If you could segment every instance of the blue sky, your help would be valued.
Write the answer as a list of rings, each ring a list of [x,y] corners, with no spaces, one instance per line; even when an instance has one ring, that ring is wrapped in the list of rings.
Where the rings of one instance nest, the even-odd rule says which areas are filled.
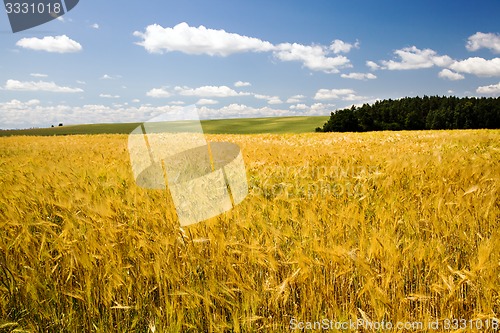
[[[477,1],[342,1],[328,0],[306,1],[135,1],[123,2],[82,0],[74,9],[59,19],[20,33],[12,33],[6,13],[0,13],[0,128],[46,127],[56,124],[145,121],[160,114],[181,112],[184,106],[196,104],[201,118],[222,118],[303,115],[327,115],[336,109],[383,99],[417,95],[500,96],[500,4],[499,0]]]

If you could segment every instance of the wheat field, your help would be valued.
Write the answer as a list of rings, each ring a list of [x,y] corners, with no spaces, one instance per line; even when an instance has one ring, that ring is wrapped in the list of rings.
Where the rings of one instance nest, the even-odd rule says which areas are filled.
[[[449,131],[228,135],[207,135],[207,140],[236,142],[243,152],[250,192],[243,202],[230,211],[205,222],[181,228],[168,191],[142,189],[135,185],[128,156],[126,135],[81,135],[57,137],[0,137],[0,332],[282,332],[319,329],[318,324],[364,321],[364,326],[346,329],[333,325],[327,328],[345,332],[398,332],[431,330],[396,327],[396,323],[439,323],[434,331],[495,331],[500,311],[500,131],[496,130]],[[393,327],[382,329],[368,324],[388,322]]]

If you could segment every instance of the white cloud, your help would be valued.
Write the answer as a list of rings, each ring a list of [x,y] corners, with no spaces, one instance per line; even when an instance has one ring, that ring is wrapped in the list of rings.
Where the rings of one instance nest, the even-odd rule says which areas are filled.
[[[350,52],[352,48],[359,48],[359,41],[354,44],[347,43],[341,40],[336,39],[331,43],[330,47],[329,47],[332,52],[336,54],[341,53],[346,53]]]
[[[27,103],[28,106],[38,105],[40,104],[40,100],[36,99],[31,99],[33,100],[29,100]]]
[[[118,95],[104,94],[100,94],[99,97],[103,98],[107,98],[114,99],[120,98],[120,96]]]
[[[31,73],[30,76],[40,78],[44,78],[48,77],[48,75],[39,73]]]
[[[238,92],[226,86],[204,86],[196,88],[182,87],[178,86],[173,89],[180,95],[185,96],[210,97],[226,97],[239,96],[250,95],[250,93]]]
[[[290,106],[290,110],[292,110],[297,111],[297,115],[329,115],[331,112],[335,110],[335,104],[313,103],[315,104],[310,105],[310,106],[303,103],[301,103],[294,105]]]
[[[478,57],[472,57],[461,61],[457,61],[451,64],[449,68],[457,72],[472,74],[478,76],[490,77],[495,76],[500,76],[500,58],[495,58],[488,60]]]
[[[263,52],[272,50],[273,46],[271,43],[255,38],[245,36],[220,30],[209,29],[203,26],[195,27],[190,27],[187,23],[183,22],[171,28],[164,28],[157,24],[147,26],[145,32],[135,31],[133,35],[142,39],[142,41],[136,44],[143,46],[149,53],[158,53],[178,51],[189,54],[205,54],[213,56],[227,56],[234,53],[251,52]]]
[[[376,70],[380,69],[380,66],[374,62],[372,61],[366,61],[366,66],[370,68],[370,70]]]
[[[443,56],[439,56],[436,51],[429,49],[421,50],[414,46],[394,51],[394,53],[400,59],[397,61],[391,60],[382,62],[384,69],[393,70],[408,70],[415,69],[430,68],[434,66],[443,67],[450,65],[454,60],[447,55]]]
[[[86,85],[86,82],[84,81],[78,80],[75,82],[82,85]]]
[[[243,104],[232,104],[217,109],[213,109],[206,107],[202,107],[198,108],[201,119],[234,118],[242,118],[265,117],[295,116],[304,115],[308,115],[312,116],[317,115],[329,115],[332,110],[332,106],[328,104],[317,103],[313,105],[303,108],[277,109],[267,106],[260,108],[251,107]]]
[[[252,107],[242,104],[238,104],[234,103],[217,109],[213,109],[211,108],[202,106],[198,110],[201,118],[205,119],[209,118],[213,119],[232,118],[238,118],[245,117],[245,118],[281,116],[288,115],[289,110],[273,109],[269,107],[256,108]]]
[[[332,53],[348,52],[352,47],[358,47],[359,43],[351,44],[336,40],[328,47],[320,45],[309,46],[295,43],[283,43],[275,45],[257,38],[245,36],[220,30],[209,29],[203,26],[195,27],[190,27],[187,23],[183,22],[171,28],[164,28],[157,24],[147,26],[144,32],[135,31],[133,35],[143,40],[137,43],[151,53],[159,53],[179,51],[188,54],[199,55],[204,54],[212,56],[226,56],[237,53],[256,52],[273,52],[274,57],[282,61],[301,61],[306,68],[316,71],[323,71],[329,73],[338,73],[338,68],[351,67],[349,59],[339,55],[332,57],[328,55]]]
[[[201,105],[209,105],[218,104],[219,102],[215,100],[211,99],[204,99],[204,98],[199,100],[194,104]]]
[[[251,86],[251,83],[248,82],[238,81],[234,83],[234,86],[237,87],[244,87]]]
[[[267,95],[258,94],[254,94],[254,97],[257,99],[261,99],[266,100],[271,98],[271,96]]]
[[[482,48],[486,48],[491,50],[496,53],[500,53],[500,34],[476,32],[477,33],[469,37],[466,46],[467,50],[472,51],[476,51]]]
[[[99,78],[102,80],[112,80],[119,79],[123,76],[119,75],[111,75],[105,74]]]
[[[268,99],[268,104],[274,105],[278,104],[282,104],[283,103],[279,97],[277,96],[272,96],[272,97]]]
[[[295,95],[287,99],[286,103],[288,103],[292,104],[301,102],[305,97],[304,95]]]
[[[16,80],[7,80],[5,85],[3,89],[13,91],[43,91],[47,92],[70,93],[74,93],[83,92],[83,90],[79,88],[75,88],[60,86],[56,85],[54,82],[38,81],[39,82],[29,81],[30,82],[24,81],[24,82]]]
[[[0,128],[6,129],[11,128],[48,127],[52,124],[62,123],[66,124],[93,123],[118,123],[143,122],[163,114],[182,115],[184,109],[182,105],[172,105],[154,106],[147,104],[133,106],[115,103],[110,106],[95,104],[86,105],[74,107],[62,104],[53,104],[43,105],[37,99],[24,102],[17,100],[12,100],[7,102],[0,102]],[[332,104],[316,103],[310,106],[291,108],[276,108],[269,106],[257,108],[241,104],[232,104],[220,107],[202,106],[198,107],[199,114],[201,119],[212,119],[250,117],[267,117],[309,115],[328,115],[334,110]]]
[[[40,39],[35,37],[31,38],[23,38],[16,43],[17,46],[24,48],[33,50],[50,52],[55,53],[71,53],[78,52],[82,50],[82,46],[77,42],[64,35],[61,36],[54,36],[56,37],[48,36]]]
[[[357,101],[366,99],[367,98],[363,96],[359,96],[354,94],[349,94],[344,97],[342,97],[342,100],[347,101]]]
[[[274,96],[258,94],[253,94],[253,95],[256,99],[267,100],[267,103],[270,104],[281,104],[283,103],[279,97],[278,96]]]
[[[99,24],[95,23],[90,26],[90,27],[94,29],[99,29],[100,28]]]
[[[150,90],[146,93],[147,96],[155,98],[167,98],[173,95],[169,92],[169,91],[162,87],[163,88],[154,88]]]
[[[133,99],[132,102],[135,103],[140,103],[140,99]]]
[[[174,105],[183,105],[186,103],[183,101],[172,101],[170,102],[169,103],[169,104]]]
[[[452,90],[448,90],[447,93],[450,94],[454,94],[454,91]]]
[[[442,69],[438,74],[439,77],[445,79],[451,80],[453,81],[460,80],[464,79],[464,76],[458,73],[452,71],[448,69]]]
[[[496,95],[500,95],[500,82],[497,84],[485,86],[481,86],[476,89],[476,92],[482,94]]]
[[[335,106],[334,104],[326,104],[320,103],[316,103],[312,105],[311,104],[310,110],[311,108],[312,114],[322,115],[329,114]]]
[[[354,90],[350,89],[319,89],[316,93],[314,97],[315,100],[335,100],[335,99],[347,101],[352,101],[364,99],[366,97],[358,96],[357,96]]]
[[[341,56],[329,57],[327,48],[323,46],[319,45],[308,46],[295,43],[292,44],[288,43],[283,43],[276,46],[276,50],[273,52],[275,57],[282,61],[301,61],[305,67],[311,70],[318,71],[323,71],[327,73],[339,73],[339,68],[352,67],[348,58]]]
[[[377,77],[377,76],[371,73],[356,73],[352,72],[354,73],[345,74],[341,74],[341,77],[344,78],[360,80],[376,79]]]
[[[309,108],[306,104],[300,103],[301,104],[292,105],[291,104],[290,109],[295,110],[305,110]]]

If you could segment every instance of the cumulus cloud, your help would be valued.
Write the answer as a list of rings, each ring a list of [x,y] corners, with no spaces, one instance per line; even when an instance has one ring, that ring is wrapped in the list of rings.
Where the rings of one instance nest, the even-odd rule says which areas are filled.
[[[25,102],[14,100],[4,103],[0,103],[0,128],[48,127],[52,124],[56,124],[62,122],[65,124],[77,124],[82,122],[89,123],[104,123],[127,122],[133,122],[141,120],[154,113],[154,110],[141,110],[138,108],[131,108],[125,109],[100,105],[86,105],[74,107],[62,104],[57,105],[42,105],[41,103]]]
[[[205,107],[200,107],[199,109],[200,118],[204,119],[231,118],[243,118],[266,117],[294,116],[303,115],[329,115],[332,110],[332,106],[328,104],[316,103],[316,104],[302,108],[277,109],[269,106],[258,108],[252,107],[242,104],[232,104],[216,109]]]
[[[99,24],[95,23],[90,26],[90,27],[94,29],[99,29],[100,28]]]
[[[135,31],[133,35],[141,39],[137,44],[143,47],[150,53],[181,52],[194,55],[227,56],[237,53],[256,52],[272,52],[275,58],[282,61],[297,61],[302,62],[304,67],[316,71],[323,71],[329,73],[338,73],[338,68],[351,67],[349,59],[344,56],[330,56],[331,53],[346,53],[354,47],[358,47],[358,43],[350,44],[336,39],[330,46],[316,45],[309,46],[295,43],[283,43],[276,45],[260,39],[227,32],[223,30],[210,29],[203,26],[193,27],[184,22],[170,28],[165,28],[157,24],[147,26],[144,32]]]
[[[286,103],[294,104],[295,103],[299,103],[306,97],[303,95],[295,95],[287,99]]]
[[[337,100],[351,101],[360,100],[366,98],[361,96],[357,96],[355,91],[351,89],[319,89],[316,93],[314,97],[315,100],[334,100],[339,99]]]
[[[153,106],[149,104],[136,105],[116,104],[110,105],[91,104],[75,107],[62,104],[58,105],[43,105],[37,100],[24,101],[12,100],[7,102],[0,102],[0,128],[6,128],[48,127],[52,124],[62,122],[66,124],[93,123],[118,123],[143,122],[163,114],[176,115],[182,116],[184,109],[182,105],[173,105]],[[232,104],[220,107],[205,105],[198,107],[201,119],[243,118],[256,117],[267,117],[309,115],[328,115],[334,110],[332,104],[316,103],[310,106],[304,105],[287,108],[277,108],[270,106],[266,106],[258,108],[240,104]]]
[[[105,74],[99,78],[102,80],[113,80],[122,78],[122,76],[120,75],[111,75]]]
[[[464,76],[458,73],[452,71],[448,69],[442,69],[438,74],[439,77],[445,79],[451,80],[453,81],[460,80],[464,79]]]
[[[158,53],[178,51],[189,54],[202,54],[222,56],[227,56],[234,53],[251,52],[263,52],[273,50],[273,45],[266,41],[233,33],[229,33],[223,30],[209,29],[203,26],[195,27],[190,27],[187,23],[183,22],[171,28],[164,28],[157,24],[147,26],[145,32],[134,31],[134,36],[141,38],[143,40],[136,44],[143,46],[149,53]]]
[[[183,96],[191,96],[203,98],[210,97],[215,97],[222,98],[227,97],[244,96],[248,96],[253,94],[246,92],[239,92],[227,86],[223,85],[224,86],[203,86],[195,88],[184,86],[176,86],[170,91],[165,87],[158,88],[154,88],[148,91],[146,95],[150,97],[161,98],[165,98],[173,96],[175,94]]]
[[[39,73],[31,73],[30,76],[40,78],[44,78],[48,77],[48,75]]]
[[[308,109],[308,106],[306,104],[300,103],[299,104],[293,105],[290,106],[290,109],[295,110],[304,110]]]
[[[272,97],[268,95],[258,94],[254,94],[254,97],[257,99],[261,99],[266,100]]]
[[[23,38],[16,43],[17,46],[28,49],[39,51],[43,51],[55,53],[71,53],[80,52],[82,48],[81,44],[71,39],[65,35],[52,37],[53,36],[49,36],[40,38],[32,37],[34,38]]]
[[[318,71],[323,71],[327,73],[339,73],[339,68],[352,67],[348,58],[339,55],[332,57],[328,56],[328,50],[325,46],[317,45],[310,46],[294,43],[293,44],[287,43],[283,43],[276,46],[276,50],[274,52],[274,56],[281,61],[301,61],[305,67],[311,70]]]
[[[100,94],[99,97],[103,98],[116,99],[121,97],[118,95],[104,94]]]
[[[482,48],[486,48],[491,50],[496,53],[500,53],[500,35],[493,33],[487,33],[477,32],[477,33],[469,37],[466,46],[467,50],[472,51],[476,51]]]
[[[317,114],[315,115],[329,114],[335,106],[335,104],[334,104],[314,103],[310,108],[310,113]]]
[[[198,100],[195,104],[200,105],[209,105],[218,104],[219,102],[215,100],[211,99],[202,99]]]
[[[13,91],[41,91],[46,92],[69,93],[74,93],[83,92],[83,90],[79,88],[73,88],[69,87],[59,86],[53,82],[40,81],[36,82],[32,81],[25,81],[11,80],[11,79],[6,81],[6,83],[3,89]]]
[[[179,95],[186,96],[209,97],[226,97],[241,96],[250,95],[250,93],[238,92],[226,86],[205,86],[194,88],[176,86],[174,89]]]
[[[476,92],[481,94],[496,95],[500,95],[500,82],[497,84],[496,84],[485,86],[481,86],[476,89]]]
[[[363,80],[376,79],[377,77],[377,76],[371,73],[356,73],[352,72],[354,73],[345,74],[341,74],[341,77],[344,78],[359,80]]]
[[[500,58],[495,58],[488,60],[478,57],[473,57],[460,61],[456,61],[449,66],[449,68],[457,72],[471,74],[478,76],[489,77],[500,76]]]
[[[373,61],[366,61],[366,66],[370,68],[370,70],[376,70],[380,69],[380,66]]]
[[[163,88],[154,88],[150,90],[146,93],[147,96],[155,98],[167,98],[171,96],[172,95],[167,89],[162,87]]]
[[[329,47],[332,52],[336,54],[341,53],[346,53],[350,52],[352,48],[359,48],[359,42],[357,41],[353,44],[347,43],[341,40],[336,39],[331,43],[330,47]]]
[[[274,105],[278,104],[282,104],[283,103],[281,99],[277,96],[273,96],[269,99],[268,100],[268,104]]]
[[[253,94],[253,95],[256,99],[267,100],[267,103],[270,104],[281,104],[283,103],[279,97],[278,96],[274,96],[258,94]]]
[[[237,87],[244,87],[251,86],[251,83],[249,82],[238,81],[234,83],[234,86]]]
[[[399,58],[397,61],[393,60],[383,61],[381,62],[384,68],[390,70],[406,70],[428,68],[435,66],[441,67],[445,67],[453,63],[453,59],[446,55],[440,57],[435,50],[429,49],[425,49],[421,50],[414,46],[394,51],[394,54]]]

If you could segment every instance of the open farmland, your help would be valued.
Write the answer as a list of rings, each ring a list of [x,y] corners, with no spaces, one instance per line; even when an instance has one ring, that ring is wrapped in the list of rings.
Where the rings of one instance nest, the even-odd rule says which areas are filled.
[[[335,322],[393,323],[389,331],[404,331],[396,323],[439,323],[438,331],[452,331],[453,319],[464,319],[468,325],[483,325],[481,331],[500,316],[500,130],[469,130],[461,131],[230,135],[207,135],[207,140],[236,142],[244,154],[250,195],[231,211],[207,221],[180,229],[169,192],[139,188],[134,183],[127,148],[127,135],[84,135],[49,137],[0,137],[0,330],[67,332],[288,332],[292,323],[331,320]],[[376,331],[365,327],[359,331]]]
[[[316,127],[322,126],[330,118],[327,116],[295,116],[291,117],[253,118],[222,119],[212,120],[200,120],[204,133],[211,134],[249,134],[272,133],[280,134],[285,133],[304,133],[313,132]],[[5,136],[43,136],[89,134],[128,134],[142,123],[112,123],[110,124],[93,124],[71,125],[60,126],[48,128],[21,129],[15,130],[0,130],[0,137]]]

